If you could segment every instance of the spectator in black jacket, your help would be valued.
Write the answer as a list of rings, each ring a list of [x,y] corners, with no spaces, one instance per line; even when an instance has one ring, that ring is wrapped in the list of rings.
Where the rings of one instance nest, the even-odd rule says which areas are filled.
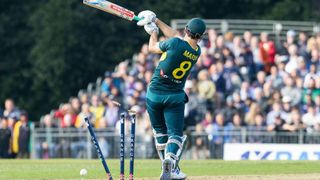
[[[9,158],[10,147],[11,139],[11,131],[8,127],[8,123],[6,118],[2,118],[2,120],[0,120],[0,158]]]

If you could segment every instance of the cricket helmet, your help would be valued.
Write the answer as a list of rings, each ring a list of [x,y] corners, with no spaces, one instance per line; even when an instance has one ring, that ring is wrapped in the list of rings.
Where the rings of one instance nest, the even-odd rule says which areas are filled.
[[[187,23],[186,28],[185,28],[187,32],[192,38],[197,39],[201,38],[201,37],[204,33],[206,29],[206,25],[204,21],[202,19],[198,18],[194,18],[192,19]]]

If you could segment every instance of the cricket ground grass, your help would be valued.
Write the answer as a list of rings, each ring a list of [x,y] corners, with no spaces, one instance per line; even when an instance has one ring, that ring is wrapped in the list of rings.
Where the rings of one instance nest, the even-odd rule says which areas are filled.
[[[183,160],[180,165],[182,170],[188,175],[189,179],[320,179],[320,161],[233,161],[211,160]],[[0,179],[73,179],[105,179],[106,177],[102,164],[99,159],[91,160],[59,159],[51,160],[2,160],[0,162]],[[137,159],[135,162],[135,175],[136,179],[156,179],[160,176],[161,166],[159,160],[147,160]],[[119,179],[119,160],[115,159],[106,159],[114,179]],[[80,176],[79,171],[84,168],[88,170],[88,174],[85,176]],[[125,171],[126,177],[128,177],[129,169],[129,161],[126,161]]]

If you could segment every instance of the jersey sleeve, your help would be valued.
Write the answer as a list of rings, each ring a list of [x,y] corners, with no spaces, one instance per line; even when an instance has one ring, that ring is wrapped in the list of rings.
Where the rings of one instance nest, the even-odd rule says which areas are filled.
[[[159,44],[159,47],[161,51],[165,52],[173,47],[175,47],[179,40],[179,38],[178,38],[174,37],[176,38],[171,38],[167,40],[163,41],[162,40]]]

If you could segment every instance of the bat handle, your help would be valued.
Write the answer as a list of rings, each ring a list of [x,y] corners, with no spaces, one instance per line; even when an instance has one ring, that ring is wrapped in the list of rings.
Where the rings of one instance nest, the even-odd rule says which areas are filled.
[[[138,16],[134,16],[133,20],[135,21],[139,21],[143,19],[144,18],[139,18]]]

